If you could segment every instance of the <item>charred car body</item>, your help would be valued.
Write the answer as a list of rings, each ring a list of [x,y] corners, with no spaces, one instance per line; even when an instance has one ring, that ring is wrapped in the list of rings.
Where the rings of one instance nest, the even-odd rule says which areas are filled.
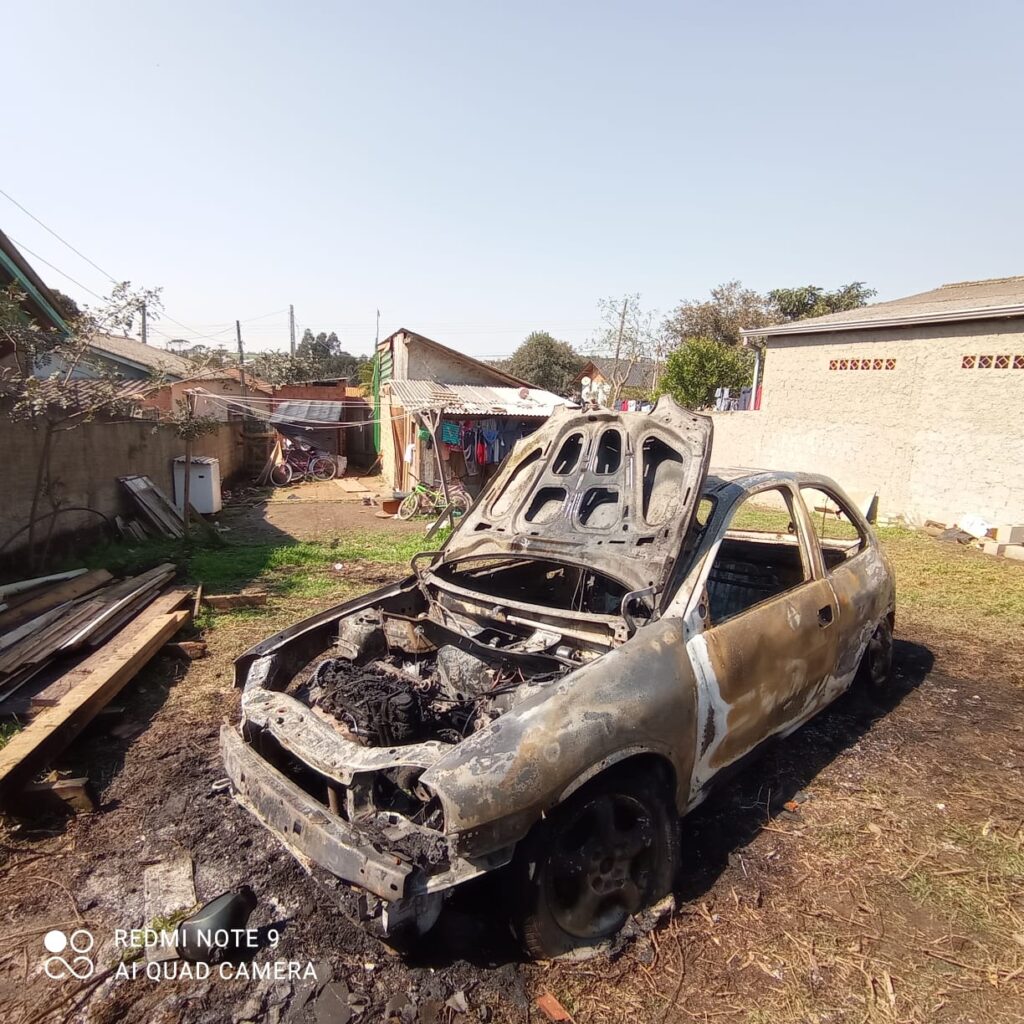
[[[891,571],[867,522],[835,483],[821,477],[763,471],[708,472],[712,423],[664,398],[648,414],[561,409],[515,450],[440,551],[417,555],[409,578],[303,621],[248,651],[236,662],[236,681],[243,687],[241,727],[222,728],[222,752],[237,798],[294,850],[364,892],[366,913],[388,931],[430,928],[448,891],[471,878],[508,866],[515,928],[530,954],[551,955],[607,939],[637,910],[669,891],[675,868],[679,817],[702,801],[712,785],[771,739],[791,732],[842,693],[859,673],[883,684],[891,662],[894,586]],[[848,538],[821,539],[810,490],[847,524]],[[743,529],[743,512],[773,506],[778,527],[766,533]]]

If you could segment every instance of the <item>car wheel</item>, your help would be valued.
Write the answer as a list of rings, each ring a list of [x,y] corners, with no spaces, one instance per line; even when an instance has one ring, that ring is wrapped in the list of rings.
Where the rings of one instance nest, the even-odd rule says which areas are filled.
[[[884,690],[891,681],[893,657],[893,637],[892,628],[888,618],[884,618],[877,626],[869,641],[861,662],[859,673],[860,681],[874,690]]]
[[[612,772],[589,783],[534,828],[515,861],[518,901],[513,923],[526,952],[534,958],[550,958],[580,947],[596,945],[616,934],[631,916],[670,892],[678,859],[679,820],[668,793],[647,773]]]

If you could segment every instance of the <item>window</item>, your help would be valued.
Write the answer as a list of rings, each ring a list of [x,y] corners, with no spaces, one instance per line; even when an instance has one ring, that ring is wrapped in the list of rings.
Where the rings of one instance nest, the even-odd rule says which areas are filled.
[[[844,503],[832,495],[814,487],[801,487],[801,494],[811,519],[814,531],[820,545],[826,570],[830,572],[845,561],[855,555],[865,547],[866,539]]]
[[[771,489],[748,497],[733,511],[706,584],[711,625],[718,625],[762,603],[799,586],[811,578],[795,526],[790,494],[780,489]]]

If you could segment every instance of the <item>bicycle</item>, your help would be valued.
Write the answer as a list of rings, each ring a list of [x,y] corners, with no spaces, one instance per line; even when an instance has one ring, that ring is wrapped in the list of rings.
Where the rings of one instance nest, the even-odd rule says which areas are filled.
[[[311,479],[321,481],[333,479],[337,473],[337,464],[332,457],[320,454],[313,449],[300,446],[292,446],[285,451],[285,460],[272,468],[270,475],[271,481],[275,486],[284,487],[291,483],[297,474],[302,479]]]
[[[418,514],[440,515],[445,509],[446,505],[444,493],[442,489],[434,489],[422,483],[418,483],[414,488],[402,501],[397,512],[397,518],[407,520]],[[470,495],[459,485],[449,484],[449,496],[453,517],[461,517],[467,513],[472,503]]]

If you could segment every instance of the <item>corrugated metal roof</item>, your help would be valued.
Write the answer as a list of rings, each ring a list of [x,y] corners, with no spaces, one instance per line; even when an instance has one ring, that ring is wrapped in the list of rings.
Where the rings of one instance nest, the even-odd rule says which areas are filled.
[[[883,326],[904,326],[919,323],[940,322],[1020,316],[1024,307],[1024,276],[1009,277],[947,284],[927,292],[828,315],[761,328],[740,331],[745,338],[872,328]]]
[[[343,417],[343,402],[335,402],[311,400],[283,402],[276,406],[269,418],[269,423],[283,423],[291,421],[314,422],[322,422],[326,424],[338,423]]]
[[[460,384],[444,384],[434,381],[412,380],[390,380],[388,384],[396,404],[410,411],[421,411],[427,409],[439,409],[452,414],[475,416],[501,415],[540,418],[545,418],[566,401],[563,397],[541,389],[533,388],[494,387]]]

